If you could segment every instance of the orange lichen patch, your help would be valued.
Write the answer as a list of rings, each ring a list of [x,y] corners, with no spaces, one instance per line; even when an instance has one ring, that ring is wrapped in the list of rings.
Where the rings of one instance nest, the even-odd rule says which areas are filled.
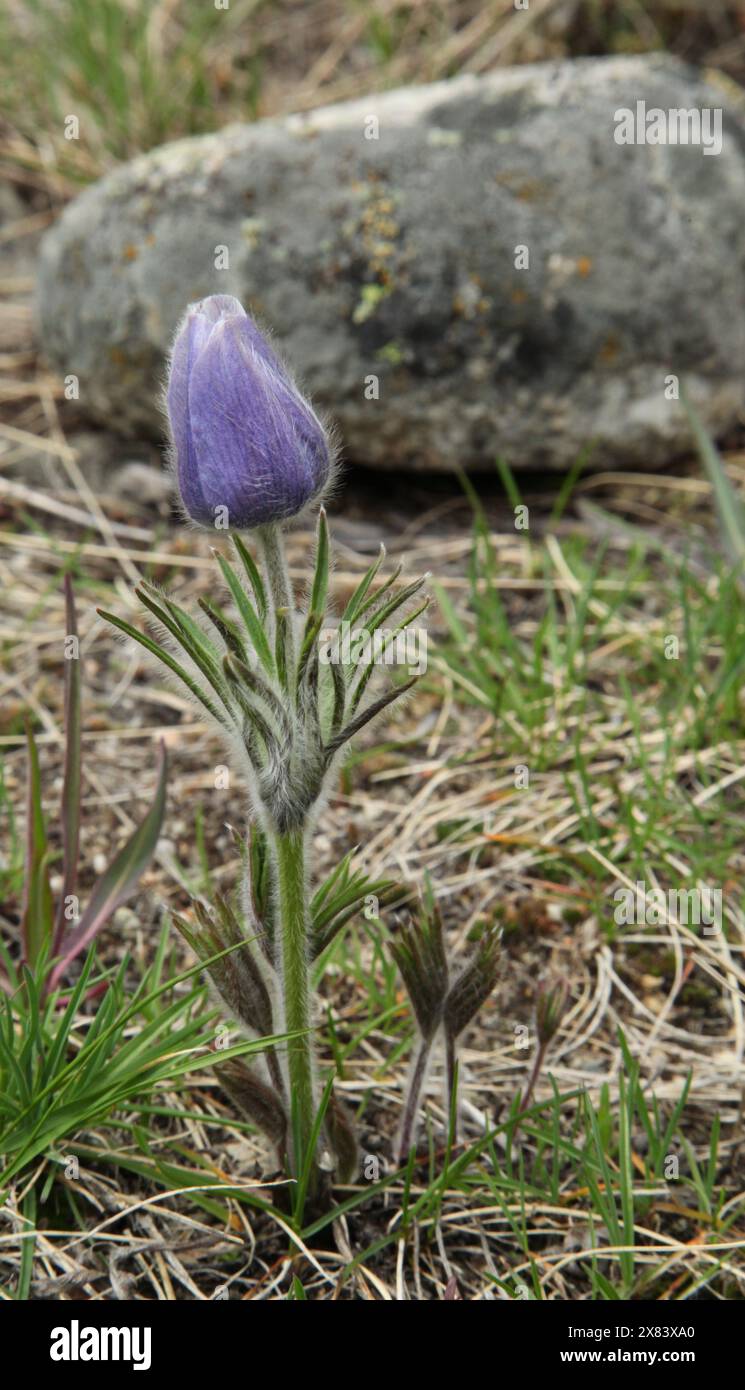
[[[123,250],[123,258],[128,261],[133,261],[138,257],[139,253],[137,248],[131,244],[126,244]]]
[[[526,202],[532,202],[538,199],[541,195],[543,191],[542,185],[536,181],[531,180],[526,182],[522,186],[515,190],[515,194],[519,201]]]
[[[511,300],[513,304],[519,305],[525,303],[528,297],[527,293],[524,289],[516,288],[511,293]]]
[[[547,185],[539,180],[527,177],[520,171],[509,171],[495,176],[495,182],[508,190],[519,202],[533,202],[546,195],[548,191]]]
[[[611,364],[617,359],[620,349],[620,342],[615,334],[611,334],[606,338],[599,351],[598,356],[600,362],[606,364]]]
[[[577,257],[576,266],[577,272],[581,277],[586,277],[592,272],[593,263],[590,257],[584,256]]]
[[[390,192],[381,188],[379,179],[371,177],[367,183],[352,183],[353,191],[363,195],[365,202],[353,230],[360,240],[369,273],[374,282],[364,288],[362,300],[354,312],[353,321],[359,323],[364,322],[375,310],[381,299],[392,290],[394,281],[394,269],[392,264],[400,250],[399,243],[400,227],[394,215],[395,198]]]

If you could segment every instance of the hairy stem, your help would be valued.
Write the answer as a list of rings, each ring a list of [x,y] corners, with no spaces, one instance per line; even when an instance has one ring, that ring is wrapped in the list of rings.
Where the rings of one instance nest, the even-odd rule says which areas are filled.
[[[291,685],[295,667],[295,651],[293,618],[295,607],[286,559],[281,529],[277,522],[260,526],[257,533],[262,552],[271,598],[271,607],[275,616],[273,638],[276,643],[278,615],[283,609],[288,619],[282,626],[281,634],[284,648],[283,665],[290,678]]]
[[[455,1040],[451,1033],[446,1030],[445,1041],[446,1073],[446,1115],[452,1115],[452,1140],[453,1144],[457,1143],[458,1119],[458,1105],[457,1098],[454,1094],[456,1087],[456,1051]]]
[[[284,1102],[286,1099],[286,1092],[281,1068],[277,1054],[274,1048],[268,1048],[265,1053],[265,1057],[270,1078],[275,1088],[280,1099]]]
[[[539,1043],[535,1055],[534,1060],[529,1079],[520,1103],[518,1113],[520,1116],[528,1109],[544,1060],[546,1049],[546,1043]]]
[[[304,857],[304,841],[302,829],[274,835],[281,944],[282,984],[284,1008],[284,1027],[289,1032],[300,1031],[302,1035],[287,1042],[288,1081],[296,1123],[296,1134],[293,1138],[292,1168],[295,1178],[302,1174],[308,1151],[315,1112],[312,1054],[309,977],[309,919]],[[311,1166],[310,1191],[313,1189],[316,1171],[314,1162]]]
[[[414,1128],[422,1088],[425,1080],[432,1043],[432,1039],[421,1039],[419,1050],[415,1059],[409,1082],[399,1141],[399,1162],[404,1163],[407,1159],[412,1145]]]

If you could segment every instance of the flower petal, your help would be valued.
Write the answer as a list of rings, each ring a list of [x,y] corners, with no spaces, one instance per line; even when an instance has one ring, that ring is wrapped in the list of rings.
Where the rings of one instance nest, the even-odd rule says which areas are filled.
[[[189,385],[190,430],[204,506],[198,519],[212,523],[216,506],[227,506],[230,526],[251,527],[296,514],[326,482],[330,462],[324,432],[316,417],[285,374],[274,369],[273,355],[260,350],[255,343],[256,328],[249,319],[227,318],[218,323],[191,370]]]

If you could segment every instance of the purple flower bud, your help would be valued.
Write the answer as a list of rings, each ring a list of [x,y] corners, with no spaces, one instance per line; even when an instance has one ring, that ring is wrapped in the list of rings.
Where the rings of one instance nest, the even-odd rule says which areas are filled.
[[[193,521],[214,526],[217,508],[227,507],[227,524],[234,529],[248,529],[295,515],[327,484],[332,464],[328,437],[312,409],[239,301],[231,296],[215,295],[190,306],[178,329],[172,353],[167,391],[167,404],[178,483],[184,507]]]

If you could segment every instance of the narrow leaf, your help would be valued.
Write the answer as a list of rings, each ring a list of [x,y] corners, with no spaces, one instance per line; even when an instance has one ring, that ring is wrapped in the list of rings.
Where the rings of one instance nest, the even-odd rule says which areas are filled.
[[[33,969],[45,944],[50,944],[53,930],[54,910],[48,871],[48,844],[42,805],[41,782],[38,752],[30,724],[27,724],[28,766],[27,839],[24,897],[21,922],[24,959]]]
[[[227,728],[232,727],[226,715],[219,710],[191,676],[167,650],[124,620],[102,609],[97,609],[98,614],[135,641],[160,661],[178,677],[194,696],[216,720]]]
[[[212,623],[220,635],[227,649],[246,662],[247,658],[246,649],[237,627],[227,616],[220,607],[203,596],[198,599],[199,606]]]
[[[310,658],[323,621],[323,613],[311,611],[308,615],[303,635],[298,663],[297,680],[298,691],[303,681]]]
[[[277,743],[277,732],[269,723],[267,719],[259,708],[249,697],[243,686],[243,682],[236,669],[236,659],[227,655],[224,660],[224,669],[244,717],[261,737],[268,752]]]
[[[342,615],[342,620],[353,621],[357,614],[361,605],[365,598],[370,587],[378,572],[386,554],[384,545],[381,543],[379,555],[363,576],[350,598]]]
[[[698,451],[712,487],[727,550],[733,562],[740,566],[745,565],[745,510],[727,475],[721,458],[710,436],[684,390],[681,390],[681,400],[689,420]]]
[[[218,551],[214,551],[224,577],[254,648],[262,664],[270,675],[274,673],[274,664],[269,644],[261,622],[246,593],[229,563]]]
[[[64,713],[65,748],[61,811],[63,838],[63,884],[58,904],[52,955],[56,955],[64,928],[66,903],[76,892],[78,868],[81,790],[81,668],[78,640],[78,625],[71,578],[68,573],[65,577],[66,643],[72,638],[75,650],[70,654],[65,651],[64,684],[65,688]]]
[[[334,700],[331,724],[331,734],[337,733],[343,721],[346,710],[347,684],[346,674],[340,662],[332,660],[330,664],[334,693]]]
[[[232,538],[233,544],[242,563],[256,600],[259,617],[262,622],[265,620],[267,612],[267,598],[262,578],[254,560],[238,533],[233,533]]]
[[[251,693],[259,696],[277,719],[285,735],[289,737],[291,726],[287,711],[279,695],[258,671],[253,670],[241,659],[232,655],[226,655],[223,664],[231,684],[242,681]]]
[[[380,648],[380,659],[384,658],[386,652],[399,635],[404,631],[428,608],[430,601],[429,596],[421,605],[412,612],[406,615],[402,620],[388,635]],[[357,709],[371,677],[374,668],[372,660],[361,672],[351,698],[351,712],[354,713]]]
[[[365,630],[372,635],[383,623],[390,616],[418,592],[425,582],[430,578],[431,574],[427,573],[404,587],[392,596],[386,603],[370,614],[364,625]]]
[[[233,1102],[245,1116],[265,1134],[278,1149],[281,1162],[285,1163],[287,1143],[287,1118],[283,1105],[272,1089],[253,1072],[241,1058],[234,1058],[226,1062],[215,1063],[215,1071],[221,1083]]]
[[[414,676],[400,686],[386,693],[356,715],[345,728],[341,730],[339,734],[332,738],[326,746],[327,757],[329,761],[342,745],[355,735],[358,731],[379,714],[390,704],[409,690],[416,683],[419,678]]]
[[[165,600],[165,608],[142,586],[135,590],[138,599],[163,625],[170,633],[206,679],[222,702],[226,704],[224,687],[221,680],[218,663],[221,655],[214,646],[206,640],[192,619],[169,600]],[[228,714],[232,713],[228,707]]]
[[[290,611],[287,607],[281,606],[275,610],[275,634],[274,651],[276,668],[280,685],[285,692],[289,691],[288,659],[291,652]]]
[[[62,958],[52,970],[49,988],[54,989],[60,977],[72,961],[89,943],[102,928],[113,914],[133,893],[155,850],[161,829],[165,807],[167,761],[164,746],[161,742],[158,769],[158,779],[153,803],[146,816],[98,882],[80,920],[64,941]]]
[[[325,508],[321,507],[319,515],[317,538],[316,563],[309,607],[309,613],[323,614],[325,610],[329,578],[329,535]]]

